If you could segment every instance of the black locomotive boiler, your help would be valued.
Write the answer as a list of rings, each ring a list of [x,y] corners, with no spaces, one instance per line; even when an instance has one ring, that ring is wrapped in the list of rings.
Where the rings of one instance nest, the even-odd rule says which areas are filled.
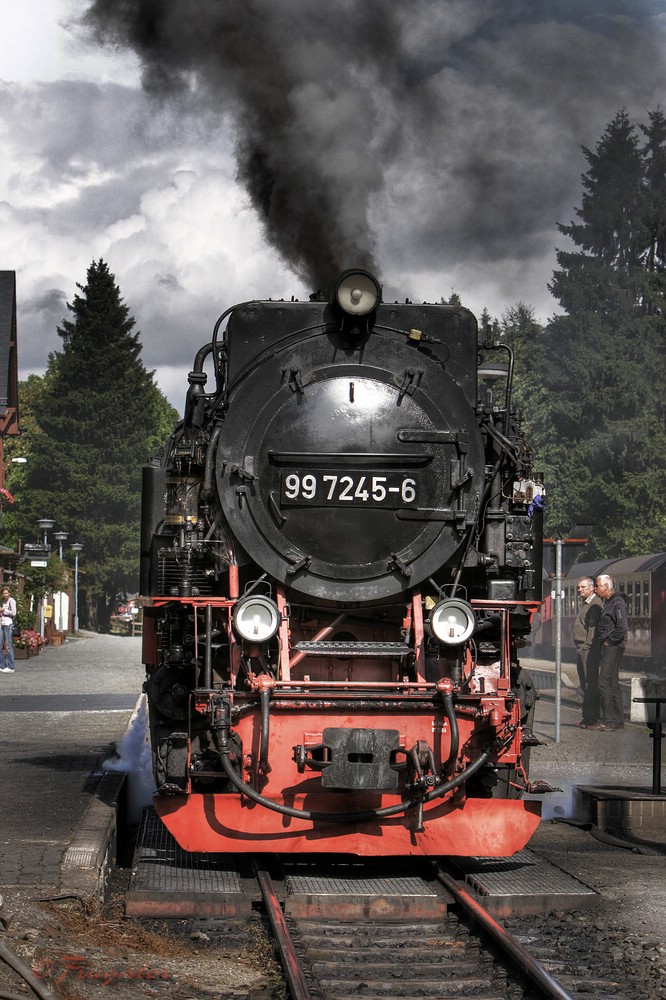
[[[190,372],[185,411],[160,461],[144,469],[141,584],[144,601],[144,656],[158,814],[185,850],[339,852],[363,855],[508,855],[524,846],[539,822],[539,805],[521,797],[528,785],[524,731],[535,696],[516,656],[540,601],[542,487],[511,403],[512,355],[502,343],[480,343],[474,315],[457,305],[384,303],[378,279],[365,270],[349,270],[309,301],[249,301],[223,313]]]

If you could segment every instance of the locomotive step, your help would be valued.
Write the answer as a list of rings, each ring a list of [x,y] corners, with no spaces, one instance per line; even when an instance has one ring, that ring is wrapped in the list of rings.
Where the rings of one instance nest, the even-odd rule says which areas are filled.
[[[388,657],[403,657],[412,653],[412,648],[400,642],[347,642],[325,641],[319,641],[301,641],[295,645],[295,650],[314,656],[363,657],[371,656]]]

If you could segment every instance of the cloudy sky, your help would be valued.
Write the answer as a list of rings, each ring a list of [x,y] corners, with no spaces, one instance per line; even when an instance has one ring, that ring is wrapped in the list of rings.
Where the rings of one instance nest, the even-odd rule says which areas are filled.
[[[299,0],[28,0],[3,7],[0,48],[0,268],[17,271],[20,376],[44,370],[48,352],[61,346],[56,331],[93,258],[107,260],[140,331],[145,362],[172,403],[181,409],[195,352],[208,340],[216,317],[233,303],[251,298],[303,296],[343,267],[361,264],[375,268],[388,297],[437,300],[455,290],[477,314],[486,306],[494,316],[522,300],[544,321],[558,309],[547,288],[555,263],[555,248],[565,245],[556,224],[569,222],[581,198],[581,175],[587,168],[580,146],[594,147],[608,123],[622,107],[635,122],[647,122],[647,112],[666,105],[666,0]]]

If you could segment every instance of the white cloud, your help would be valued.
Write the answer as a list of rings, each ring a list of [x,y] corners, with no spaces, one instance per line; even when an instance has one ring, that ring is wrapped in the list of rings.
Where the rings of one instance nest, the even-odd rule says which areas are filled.
[[[32,0],[3,12],[0,88],[0,268],[17,270],[20,374],[43,371],[48,352],[61,346],[56,330],[92,259],[107,260],[140,331],[144,359],[173,403],[181,408],[193,355],[209,337],[218,314],[236,302],[251,298],[303,296],[309,291],[268,244],[257,213],[237,179],[236,147],[243,137],[232,116],[240,98],[191,88],[158,104],[140,90],[138,58],[117,49],[92,49],[71,19],[89,6],[85,0]],[[655,6],[629,0],[610,0],[598,17],[585,17],[585,6],[560,0],[549,6],[550,20],[543,20],[532,3],[515,4],[510,18],[498,0],[413,0],[408,9],[391,7],[403,30],[391,41],[399,58],[389,67],[380,63],[375,77],[359,64],[357,87],[377,85],[374,126],[367,100],[356,123],[372,145],[372,158],[360,161],[371,196],[371,225],[379,271],[388,298],[438,299],[454,290],[478,313],[486,306],[495,316],[520,299],[532,305],[543,320],[557,309],[547,289],[561,240],[556,223],[569,221],[581,197],[582,143],[592,147],[619,107],[641,121],[663,101],[665,15],[644,19]],[[339,118],[338,133],[354,115],[353,93],[316,82],[318,66],[335,73],[335,18],[329,17],[315,49],[299,36],[285,78],[303,64],[307,74],[290,96],[310,129],[308,94]],[[346,148],[328,156],[325,135],[315,129],[303,144],[302,164],[324,159],[323,177],[342,176],[347,190],[354,184],[355,165]],[[348,228],[364,224],[362,211],[350,197],[327,207],[330,224],[346,214]],[[303,0],[288,0],[291,13],[299,12]],[[352,36],[348,25],[339,40],[346,47]],[[196,20],[188,43],[197,51]]]
[[[140,67],[138,59],[130,53],[112,53],[91,47],[75,23],[89,4],[84,0],[25,0],[19,3],[5,2],[2,11],[2,30],[0,34],[0,80],[24,83],[65,79],[83,79],[109,82],[121,79],[126,83],[140,84]]]

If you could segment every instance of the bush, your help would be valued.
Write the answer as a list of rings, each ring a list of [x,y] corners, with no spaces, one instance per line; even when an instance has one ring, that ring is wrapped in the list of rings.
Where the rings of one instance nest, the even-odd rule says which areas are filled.
[[[24,630],[34,630],[36,620],[36,616],[35,612],[30,610],[29,601],[24,595],[18,594],[14,594],[17,606],[17,614],[14,623],[15,643],[16,645],[16,636]]]

